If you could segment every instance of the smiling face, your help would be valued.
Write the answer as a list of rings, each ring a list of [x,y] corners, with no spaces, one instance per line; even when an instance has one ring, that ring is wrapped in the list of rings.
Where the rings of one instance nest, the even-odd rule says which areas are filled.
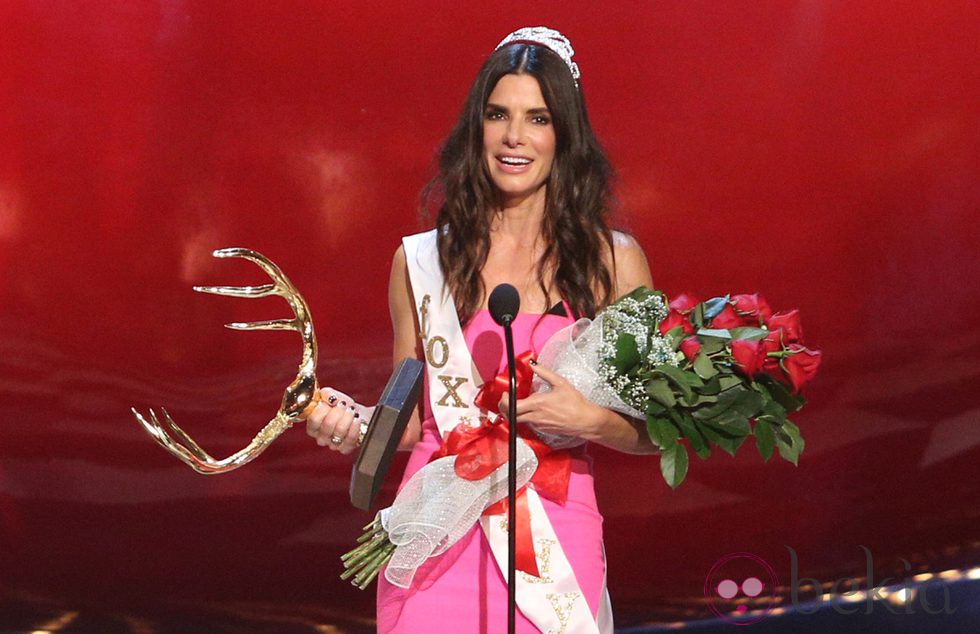
[[[546,104],[537,80],[531,75],[507,74],[500,78],[488,98],[484,116],[483,131],[484,154],[492,181],[500,194],[504,206],[513,206],[531,198],[540,196],[543,203],[546,190],[545,186],[551,171],[555,155],[556,137],[551,115]]]

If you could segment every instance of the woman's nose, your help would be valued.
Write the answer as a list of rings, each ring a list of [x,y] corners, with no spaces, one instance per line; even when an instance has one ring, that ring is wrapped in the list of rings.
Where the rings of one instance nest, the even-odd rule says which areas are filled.
[[[505,143],[511,147],[515,147],[521,144],[523,140],[523,127],[521,122],[516,119],[512,119],[508,124],[505,136]]]

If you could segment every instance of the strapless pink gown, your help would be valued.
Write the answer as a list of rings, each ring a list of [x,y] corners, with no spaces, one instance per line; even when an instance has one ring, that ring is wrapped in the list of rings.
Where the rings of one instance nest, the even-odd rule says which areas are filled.
[[[410,588],[403,589],[388,583],[383,574],[379,575],[377,585],[377,632],[487,634],[507,631],[507,583],[494,558],[481,528],[477,524],[451,548],[440,556],[432,558],[418,570]],[[605,575],[601,514],[597,511],[591,459],[581,447],[574,451],[567,503],[562,506],[542,496],[542,501],[562,547],[575,572],[577,581],[595,617],[602,597]],[[506,366],[502,331],[484,309],[477,314],[464,329],[464,336],[480,375],[487,381]],[[519,313],[513,325],[516,354],[530,349],[537,352],[554,332],[573,322],[572,318],[558,315]],[[442,442],[426,400],[421,440],[414,446],[401,485],[428,462]],[[517,631],[530,634],[540,631],[517,608]]]

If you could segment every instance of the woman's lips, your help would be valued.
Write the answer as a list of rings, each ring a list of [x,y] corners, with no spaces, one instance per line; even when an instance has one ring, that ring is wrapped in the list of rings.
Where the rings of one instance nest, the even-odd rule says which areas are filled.
[[[528,171],[533,162],[533,159],[529,159],[527,163],[518,165],[516,164],[510,164],[505,162],[499,157],[495,157],[499,169],[505,173],[518,174]]]

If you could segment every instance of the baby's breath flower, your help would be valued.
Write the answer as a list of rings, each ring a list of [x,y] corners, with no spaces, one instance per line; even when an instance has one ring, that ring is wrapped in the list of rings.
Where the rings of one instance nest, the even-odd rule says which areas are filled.
[[[659,335],[651,337],[649,353],[648,351],[647,360],[652,366],[667,364],[677,366],[678,362],[674,352],[668,341]]]

